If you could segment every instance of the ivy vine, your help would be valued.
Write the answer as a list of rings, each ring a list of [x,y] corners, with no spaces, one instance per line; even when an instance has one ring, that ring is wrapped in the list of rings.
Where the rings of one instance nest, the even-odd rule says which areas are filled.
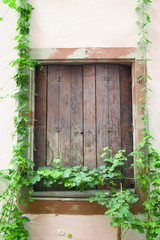
[[[143,226],[146,231],[146,240],[152,240],[150,239],[156,240],[158,236],[160,236],[160,201],[159,197],[160,195],[160,178],[159,174],[160,166],[160,156],[158,150],[154,148],[152,144],[154,140],[149,130],[149,115],[148,111],[149,99],[149,93],[152,90],[148,88],[147,83],[152,78],[148,75],[146,66],[149,61],[152,61],[148,57],[148,47],[151,43],[148,37],[148,25],[151,20],[149,15],[147,12],[147,8],[148,4],[153,2],[150,0],[138,0],[136,10],[139,16],[137,23],[140,29],[138,45],[142,55],[141,63],[140,63],[143,67],[143,74],[140,75],[138,79],[145,83],[145,87],[141,89],[145,92],[144,97],[144,104],[141,105],[141,107],[144,111],[144,116],[142,119],[145,127],[143,133],[143,139],[138,145],[134,152],[130,154],[138,156],[135,164],[139,167],[137,172],[136,177],[140,186],[146,197],[146,201],[143,203],[145,207],[145,219],[141,221]]]
[[[31,190],[32,184],[28,177],[32,172],[32,168],[33,162],[26,157],[26,152],[29,146],[28,137],[30,125],[29,124],[30,119],[29,116],[30,110],[28,107],[29,97],[29,90],[28,85],[29,73],[30,69],[33,69],[35,65],[35,61],[31,60],[29,53],[28,55],[29,45],[29,41],[30,21],[31,15],[33,8],[31,4],[24,0],[22,0],[17,3],[16,0],[3,0],[3,3],[8,4],[9,7],[15,9],[19,16],[17,23],[17,35],[14,39],[17,41],[17,45],[15,48],[18,52],[18,58],[10,63],[11,66],[17,68],[17,74],[13,77],[16,83],[17,89],[14,95],[15,101],[17,102],[16,115],[14,119],[15,132],[12,135],[17,137],[17,144],[13,148],[13,156],[10,163],[11,166],[8,170],[0,171],[0,175],[7,179],[8,185],[4,192],[0,193],[0,197],[3,203],[0,219],[0,237],[7,240],[12,239],[16,240],[17,239],[26,240],[29,235],[28,231],[24,228],[24,223],[30,220],[22,214],[24,213],[17,208],[18,204],[19,198],[19,193],[23,185],[28,187],[31,194]],[[24,199],[20,199],[22,201]]]
[[[110,225],[117,228],[117,239],[122,240],[126,232],[129,228],[136,229],[141,233],[146,232],[146,240],[155,240],[160,234],[160,212],[159,210],[160,202],[159,198],[160,194],[160,178],[159,174],[160,164],[160,156],[157,150],[153,148],[152,143],[153,138],[150,134],[149,130],[148,97],[148,89],[147,85],[141,90],[145,92],[145,103],[141,107],[144,111],[143,121],[145,126],[143,134],[143,139],[137,146],[134,151],[129,155],[136,156],[136,164],[138,168],[136,175],[137,184],[140,185],[146,197],[146,201],[143,203],[145,207],[145,218],[140,220],[130,212],[130,204],[138,201],[137,196],[128,190],[124,190],[122,184],[119,192],[115,187],[114,178],[122,179],[124,177],[117,168],[124,163],[127,159],[123,156],[124,150],[119,151],[115,156],[107,157],[107,151],[112,151],[105,147],[102,156],[104,159],[104,165],[96,169],[90,170],[86,167],[82,166],[77,166],[70,168],[64,168],[60,166],[59,159],[54,159],[55,165],[53,171],[45,167],[39,168],[37,172],[34,172],[32,167],[34,163],[26,157],[26,153],[30,145],[28,140],[30,125],[29,92],[29,73],[31,69],[34,69],[37,62],[32,60],[28,52],[29,48],[30,20],[33,9],[32,5],[26,0],[17,1],[15,0],[3,0],[3,4],[8,4],[8,6],[16,11],[19,16],[17,23],[17,35],[15,38],[17,45],[14,49],[18,51],[18,58],[11,62],[11,66],[17,68],[17,72],[14,77],[18,91],[13,95],[17,103],[16,114],[14,119],[15,131],[12,135],[17,137],[17,143],[13,148],[13,156],[10,163],[11,167],[9,169],[0,171],[0,176],[8,180],[8,187],[0,194],[0,198],[3,202],[2,210],[0,216],[0,237],[6,240],[12,239],[17,240],[27,240],[29,234],[25,227],[25,223],[29,220],[18,207],[19,202],[26,204],[24,197],[19,195],[22,186],[26,186],[29,190],[29,193],[32,194],[34,184],[42,179],[46,186],[55,186],[63,183],[66,187],[70,188],[74,187],[79,190],[82,191],[88,188],[92,188],[100,184],[106,185],[110,192],[102,193],[98,193],[89,200],[98,202],[98,203],[107,207],[106,215],[111,216]],[[138,45],[142,55],[141,63],[144,69],[143,74],[139,76],[139,80],[145,83],[152,78],[147,74],[146,65],[150,60],[147,56],[147,51],[148,47],[151,43],[148,37],[147,27],[150,22],[150,17],[146,9],[151,0],[138,0],[136,10],[139,16],[137,23],[140,29]],[[29,201],[33,201],[31,197]],[[110,193],[110,198],[107,197]]]

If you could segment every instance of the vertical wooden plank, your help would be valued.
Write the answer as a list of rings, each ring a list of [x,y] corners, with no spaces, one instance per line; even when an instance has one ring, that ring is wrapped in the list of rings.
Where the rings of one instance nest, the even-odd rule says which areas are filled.
[[[108,98],[109,98],[108,93],[109,95],[108,88],[108,77],[107,64],[97,64],[96,67],[96,107],[97,131],[97,166],[99,166],[103,164],[103,159],[101,158],[100,157],[103,151],[102,149],[107,146],[109,145],[108,132],[108,123],[109,125],[108,117],[109,113]]]
[[[47,66],[44,66],[42,71],[39,67],[37,67],[35,83],[35,117],[37,121],[35,121],[35,130],[34,128],[35,134],[34,141],[35,147],[34,158],[35,166],[35,170],[36,170],[40,167],[45,165],[46,163],[46,94],[47,74]]]
[[[84,65],[83,70],[83,93],[84,101],[83,99],[84,107],[84,165],[88,166],[92,168],[96,167],[96,128],[95,117],[96,119],[95,110],[95,65]]]
[[[109,120],[108,128],[107,132],[108,132],[109,143],[109,147],[113,152],[113,156],[119,150],[121,149],[121,132],[120,113],[120,92],[119,73],[119,65],[108,64],[108,104],[109,108],[108,113],[108,122]]]
[[[120,80],[121,100],[121,141],[122,145],[121,147],[126,150],[126,157],[127,157],[129,153],[133,151],[133,144],[132,125],[132,94],[131,75],[131,70],[130,66],[120,66]],[[128,157],[128,161],[125,162],[125,164],[122,169],[122,173],[124,174],[125,178],[133,178],[133,168],[130,167],[133,162],[133,158],[132,157]],[[126,179],[123,184],[126,187],[131,187],[132,182],[134,183],[133,181]]]
[[[79,165],[83,165],[83,131],[82,112],[82,66],[72,66],[71,69],[71,166]]]
[[[71,71],[71,67],[69,66],[60,66],[60,87],[59,106],[59,150],[59,154],[62,162],[62,166],[67,167],[71,166],[70,165],[70,87]]]
[[[47,111],[47,165],[49,166],[54,165],[50,163],[52,163],[54,158],[59,155],[59,129],[59,66],[57,65],[49,65],[48,68],[48,92]]]

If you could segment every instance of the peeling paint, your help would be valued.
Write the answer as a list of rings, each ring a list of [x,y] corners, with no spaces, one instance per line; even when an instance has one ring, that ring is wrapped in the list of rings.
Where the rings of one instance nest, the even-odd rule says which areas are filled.
[[[120,48],[115,48],[117,47],[113,48],[59,48],[39,49],[32,49],[28,52],[30,53],[32,58],[34,59],[46,61],[47,59],[56,61],[63,60],[67,61],[68,60],[72,60],[76,61],[78,59],[86,60],[89,59],[97,60],[102,59],[106,60],[113,59],[122,60],[120,59],[128,60],[135,59],[139,59],[140,55],[136,48],[124,48],[126,47]]]
[[[135,59],[140,60],[141,58],[141,53],[137,48],[135,51],[130,53],[126,55],[120,56],[120,59],[125,59],[123,58],[131,59]]]
[[[89,57],[88,56],[88,50],[85,48],[80,48],[76,50],[75,49],[74,53],[68,56],[68,59],[81,59]]]
[[[55,48],[39,48],[41,49],[37,48],[38,49],[34,48],[36,49],[32,49],[28,52],[31,54],[32,59],[36,59],[39,60],[44,59],[48,59],[50,56],[51,55],[56,53],[57,51],[57,49]]]

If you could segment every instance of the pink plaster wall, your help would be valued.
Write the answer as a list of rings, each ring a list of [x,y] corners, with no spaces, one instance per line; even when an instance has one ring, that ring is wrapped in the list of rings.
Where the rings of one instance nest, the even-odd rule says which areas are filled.
[[[4,17],[4,21],[0,21],[0,36],[1,34],[0,41],[0,97],[4,97],[8,94],[9,96],[3,100],[0,99],[0,169],[7,168],[10,160],[12,156],[12,147],[14,142],[12,138],[12,134],[14,130],[13,118],[15,113],[15,102],[11,95],[13,94],[15,87],[15,81],[11,78],[15,75],[16,71],[15,69],[9,66],[9,62],[16,58],[16,53],[13,49],[15,46],[15,42],[13,39],[16,34],[16,15],[14,11],[10,10],[7,6],[0,2],[0,17]],[[3,188],[3,184],[0,185],[0,189]]]
[[[84,47],[131,47],[136,46],[138,29],[135,23],[137,17],[134,10],[136,6],[136,0],[72,0],[43,0],[35,1],[31,1],[36,10],[33,12],[31,37],[31,47],[36,48],[51,48]]]
[[[70,239],[66,236],[71,233],[73,237],[72,240],[116,240],[116,229],[109,226],[109,218],[105,216],[96,215],[90,216],[72,215],[74,216],[64,215],[28,215],[31,221],[27,226],[30,231],[30,236],[29,240],[65,240]],[[144,235],[137,234],[137,231],[128,231],[125,238],[127,240],[143,240],[145,239]]]
[[[160,149],[160,86],[160,35],[160,30],[159,25],[160,19],[160,15],[159,11],[160,7],[160,0],[154,0],[149,9],[149,12],[151,16],[151,22],[149,26],[149,38],[152,42],[150,49],[149,47],[149,52],[148,54],[152,61],[148,63],[148,72],[151,77],[152,77],[152,81],[148,81],[148,85],[152,90],[150,101],[150,106],[149,108],[151,121],[150,126],[150,128],[155,139],[155,140],[154,144],[157,149]]]
[[[76,240],[91,240],[116,239],[116,231],[114,230],[109,226],[108,219],[103,216],[80,216],[58,215],[59,216],[51,215],[32,215],[31,218],[31,222],[28,227],[29,227],[31,235],[30,239],[33,240],[68,240],[67,236],[68,234],[72,234],[73,238],[71,239]]]

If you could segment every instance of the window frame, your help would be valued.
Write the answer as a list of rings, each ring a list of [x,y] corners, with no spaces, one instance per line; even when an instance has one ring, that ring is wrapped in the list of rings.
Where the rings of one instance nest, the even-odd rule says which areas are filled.
[[[132,79],[132,107],[133,129],[133,150],[138,142],[142,140],[143,135],[141,133],[144,127],[143,125],[142,118],[144,114],[142,109],[140,107],[144,100],[139,101],[140,97],[142,99],[144,95],[144,91],[141,91],[145,83],[139,81],[139,75],[144,72],[144,66],[139,64],[141,60],[139,51],[135,48],[54,48],[50,49],[30,49],[31,58],[37,60],[43,64],[77,64],[100,63],[128,64],[131,65]],[[29,107],[31,111],[31,118],[34,118],[35,100],[34,101],[35,91],[35,72],[33,69],[30,74],[30,81],[29,85],[30,89],[29,103]],[[34,147],[34,131],[33,127],[30,131],[29,136],[30,148],[28,152],[28,157],[34,162],[34,153],[33,155]],[[139,195],[140,201],[144,201],[144,196],[139,187],[135,187],[135,192]],[[48,195],[44,192],[39,192],[39,194],[34,192],[34,196],[55,196],[55,194],[48,193]],[[136,172],[136,167],[134,167],[134,175]],[[34,119],[30,124],[34,125]]]

